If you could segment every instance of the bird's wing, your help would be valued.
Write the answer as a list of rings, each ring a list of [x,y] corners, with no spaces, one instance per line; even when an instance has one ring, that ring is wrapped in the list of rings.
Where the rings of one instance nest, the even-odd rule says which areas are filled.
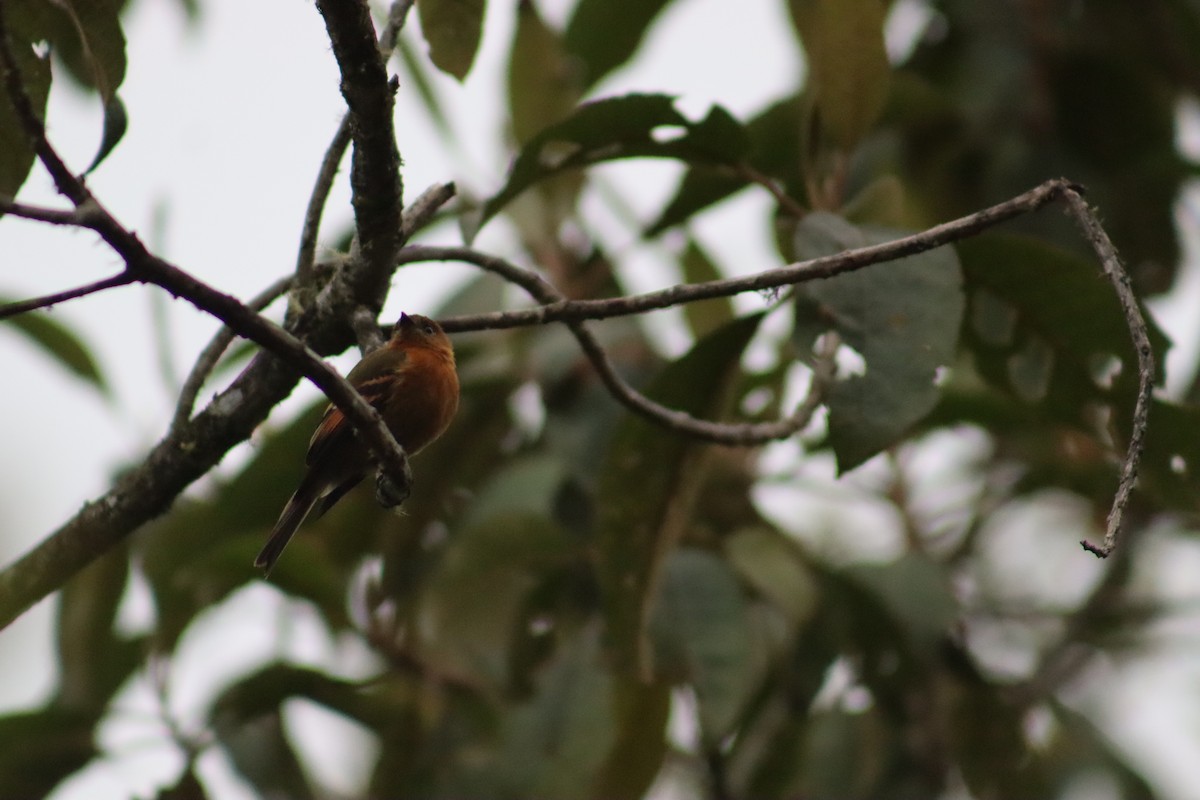
[[[388,353],[385,347],[370,353],[351,370],[346,378],[371,406],[379,410],[393,387],[396,372],[407,360],[407,353],[392,351]],[[310,441],[306,462],[310,466],[319,461],[324,454],[335,448],[338,443],[353,435],[352,426],[347,422],[343,413],[331,403],[327,408]]]

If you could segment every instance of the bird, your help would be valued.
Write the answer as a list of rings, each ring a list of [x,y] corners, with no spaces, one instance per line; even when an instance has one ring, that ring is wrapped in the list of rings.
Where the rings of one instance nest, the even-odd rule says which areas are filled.
[[[438,438],[447,428],[458,410],[459,386],[452,343],[437,322],[422,315],[402,313],[387,343],[365,355],[347,375],[347,380],[378,412],[398,443],[410,457]],[[372,454],[341,411],[331,404],[326,410],[308,445],[305,474],[281,513],[254,564],[267,578],[293,534],[309,516],[319,517],[362,480],[375,463]]]

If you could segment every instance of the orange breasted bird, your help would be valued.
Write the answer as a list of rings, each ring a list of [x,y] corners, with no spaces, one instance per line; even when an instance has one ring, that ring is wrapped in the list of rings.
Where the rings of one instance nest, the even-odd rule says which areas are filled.
[[[347,375],[347,380],[379,413],[394,437],[410,457],[443,434],[458,409],[459,387],[452,344],[437,322],[421,315],[402,314],[388,343],[367,354]],[[295,531],[311,513],[319,517],[365,477],[375,462],[370,452],[341,411],[330,404],[312,437],[306,457],[307,469],[298,487],[284,508],[255,564],[268,574]]]

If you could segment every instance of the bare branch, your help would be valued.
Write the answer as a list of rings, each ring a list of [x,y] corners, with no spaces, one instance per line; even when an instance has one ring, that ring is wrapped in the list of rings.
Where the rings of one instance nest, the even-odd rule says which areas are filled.
[[[295,286],[306,291],[313,284],[317,243],[321,219],[340,164],[352,139],[352,112],[347,112],[343,117],[336,132],[322,159],[306,211],[297,257]],[[378,39],[378,46],[381,57],[385,62],[391,54],[415,0],[397,0],[390,6],[388,20]],[[400,244],[406,239],[409,229],[402,226]]]
[[[126,270],[119,274],[68,290],[53,294],[0,306],[0,320],[31,311],[50,307],[59,303],[97,293],[115,287],[130,284],[135,280]]]
[[[1137,358],[1139,386],[1135,406],[1130,439],[1121,467],[1118,486],[1108,518],[1103,544],[1098,546],[1086,540],[1080,542],[1084,549],[1103,559],[1113,552],[1120,534],[1123,516],[1137,478],[1138,469],[1145,442],[1149,410],[1156,371],[1152,348],[1145,322],[1132,289],[1129,277],[1123,268],[1116,250],[1093,210],[1088,206],[1077,189],[1068,187],[1064,195],[1069,213],[1081,227],[1085,237],[1094,250],[1111,282],[1124,314]]]
[[[432,185],[422,193],[403,213],[403,238],[405,242],[413,235],[427,224],[437,211],[454,197],[457,190],[453,182]]]
[[[4,213],[34,221],[39,221],[57,225],[77,226],[81,224],[81,218],[77,211],[71,210],[55,209],[20,203],[9,197],[0,197],[0,213]]]
[[[139,467],[127,473],[100,501],[86,505],[72,520],[0,574],[0,627],[4,626],[151,517],[161,513],[188,484],[209,470],[231,446],[245,439],[271,408],[289,392],[299,373],[309,378],[351,419],[383,466],[399,485],[410,472],[405,455],[373,408],[306,344],[240,303],[149,252],[135,234],[123,227],[91,194],[81,180],[72,174],[46,137],[44,126],[28,98],[10,41],[3,6],[0,2],[0,71],[19,121],[60,192],[76,205],[77,224],[95,231],[125,261],[128,280],[155,284],[223,321],[236,333],[270,350],[272,358],[259,358],[194,421],[168,434]],[[351,295],[375,298],[381,305],[400,228],[399,209],[388,224],[386,206],[399,203],[398,155],[392,142],[390,116],[384,126],[389,140],[382,150],[391,153],[392,178],[373,176],[355,183],[355,203],[371,236],[360,234],[378,253],[343,278]],[[391,94],[384,76],[385,103],[372,105],[373,94],[363,82],[344,81],[344,92],[367,111],[357,124],[373,125],[371,114],[391,110]],[[313,341],[329,340],[339,314],[332,308],[324,330],[306,331]],[[324,2],[329,18],[340,18],[352,12],[348,4]],[[374,133],[356,138],[356,152],[376,144]],[[387,268],[371,269],[382,253],[388,254]],[[359,197],[365,186],[384,200]],[[375,162],[365,155],[355,163],[364,169]],[[346,31],[341,29],[342,41],[334,50],[346,49]],[[349,309],[341,310],[342,325]],[[390,223],[390,234],[380,229]],[[371,45],[376,62],[379,52]]]
[[[345,114],[322,160],[306,211],[302,229],[295,272],[297,284],[301,286],[307,286],[311,283],[316,259],[316,250],[321,220],[340,164],[351,139],[350,126],[350,115]]]
[[[353,202],[360,259],[353,259],[348,268],[365,273],[353,282],[357,293],[354,304],[378,310],[386,295],[396,253],[400,247],[403,187],[400,175],[400,157],[396,146],[393,120],[394,98],[366,0],[317,0],[317,7],[325,22],[342,78],[341,90],[349,111],[351,135],[354,143],[351,171]]]
[[[177,430],[190,419],[198,395],[208,377],[237,335],[229,326],[222,326],[202,351],[182,386],[171,426],[172,431]],[[259,313],[288,290],[294,280],[290,275],[276,281],[249,301],[247,307]]]
[[[649,293],[599,300],[560,300],[530,309],[455,317],[440,321],[448,332],[505,328],[626,316],[702,300],[729,296],[745,292],[769,290],[797,283],[829,277],[923,252],[969,237],[1003,222],[1039,209],[1060,197],[1072,184],[1064,179],[1054,179],[1009,200],[956,220],[939,225],[921,232],[879,244],[845,251],[742,277],[675,286]],[[436,260],[460,260],[461,254],[473,252],[466,248],[440,248],[442,254]],[[401,256],[407,261],[422,260],[409,254]]]
[[[823,371],[815,372],[810,394],[793,415],[784,420],[770,423],[725,424],[699,419],[681,411],[658,404],[628,385],[616,370],[611,360],[591,331],[581,320],[567,320],[566,324],[595,368],[602,381],[617,400],[627,407],[659,424],[706,441],[731,446],[748,446],[788,437],[808,424],[832,378]],[[538,301],[547,304],[559,305],[563,302],[561,293],[538,274],[501,259],[464,247],[440,247],[410,246],[402,250],[399,258],[400,264],[430,260],[457,260],[474,264],[520,286]]]

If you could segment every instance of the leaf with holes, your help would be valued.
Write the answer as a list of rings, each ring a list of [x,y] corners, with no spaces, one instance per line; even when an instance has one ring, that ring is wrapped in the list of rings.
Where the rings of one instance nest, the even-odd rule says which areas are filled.
[[[841,473],[852,469],[900,439],[936,406],[940,394],[935,383],[938,369],[954,361],[964,305],[961,273],[954,249],[945,247],[803,285],[804,302],[798,303],[795,337],[802,351],[810,346],[813,334],[832,329],[865,360],[865,372],[836,383],[828,395],[830,438]],[[895,239],[901,234],[879,228],[857,227],[832,214],[818,211],[807,216],[797,227],[796,248],[800,258],[810,258]]]

